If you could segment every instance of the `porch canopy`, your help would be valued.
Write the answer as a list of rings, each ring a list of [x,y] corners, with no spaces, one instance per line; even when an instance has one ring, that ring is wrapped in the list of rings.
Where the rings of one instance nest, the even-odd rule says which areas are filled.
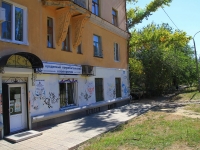
[[[34,68],[32,69],[39,68],[43,68],[43,64],[40,58],[37,56],[31,53],[25,52],[18,52],[16,53],[7,55],[0,57],[0,67],[6,67],[23,68]]]

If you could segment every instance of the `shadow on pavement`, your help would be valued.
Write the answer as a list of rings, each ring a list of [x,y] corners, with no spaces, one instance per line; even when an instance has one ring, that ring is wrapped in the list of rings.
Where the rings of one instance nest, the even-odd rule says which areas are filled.
[[[79,119],[75,122],[74,121],[74,126],[76,126],[77,127],[69,132],[71,132],[75,131],[84,132],[92,130],[94,130],[98,132],[102,131],[104,132],[115,127],[124,122],[145,112],[149,110],[151,106],[152,105],[138,104],[130,104],[121,107],[106,111],[95,114]]]

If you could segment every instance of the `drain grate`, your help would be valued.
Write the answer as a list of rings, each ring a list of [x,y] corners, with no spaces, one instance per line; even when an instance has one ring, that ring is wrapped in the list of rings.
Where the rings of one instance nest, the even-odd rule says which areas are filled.
[[[28,135],[33,134],[30,132],[25,132],[23,133],[22,133],[14,135],[14,136],[19,137],[27,136]]]

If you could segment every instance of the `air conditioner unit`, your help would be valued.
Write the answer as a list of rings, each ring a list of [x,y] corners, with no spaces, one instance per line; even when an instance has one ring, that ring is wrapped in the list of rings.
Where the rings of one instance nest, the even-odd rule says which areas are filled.
[[[0,23],[4,22],[6,20],[5,13],[5,8],[0,7]]]
[[[82,65],[82,75],[94,75],[94,67],[92,66],[86,65]]]

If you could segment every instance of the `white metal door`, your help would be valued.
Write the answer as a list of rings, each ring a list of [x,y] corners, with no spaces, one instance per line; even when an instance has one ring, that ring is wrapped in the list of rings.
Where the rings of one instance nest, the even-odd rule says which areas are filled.
[[[10,120],[10,131],[11,133],[14,132],[27,128],[27,117],[26,100],[26,88],[25,84],[10,84],[9,87],[9,96]]]

